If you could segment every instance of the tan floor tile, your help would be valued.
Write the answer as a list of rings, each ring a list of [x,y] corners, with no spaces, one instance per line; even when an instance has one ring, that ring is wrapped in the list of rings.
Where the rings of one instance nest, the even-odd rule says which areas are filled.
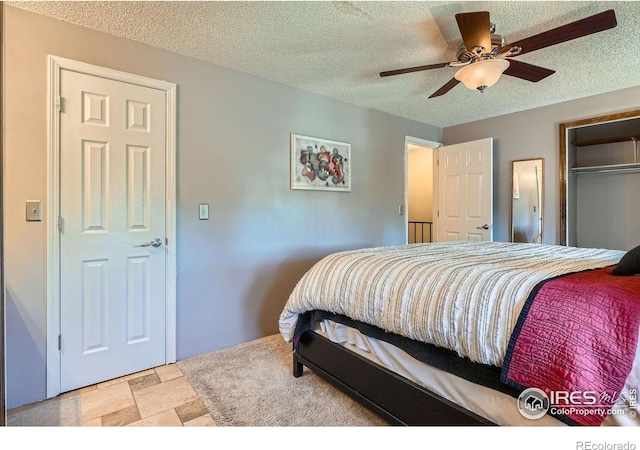
[[[193,419],[184,423],[184,427],[191,426],[216,426],[215,422],[209,414],[206,414],[206,415]]]
[[[102,426],[124,426],[137,421],[141,419],[137,406],[134,405],[127,408],[102,416]]]
[[[83,422],[83,426],[101,427],[102,425],[102,418],[100,417],[93,419]]]
[[[135,404],[130,388],[128,383],[118,383],[118,384],[84,393],[80,395],[80,399],[83,421],[86,421],[115,412]]]
[[[128,381],[130,387],[132,391],[134,391],[160,383],[160,380],[157,374],[154,372],[151,374],[136,378]]]
[[[174,409],[172,409],[151,416],[139,421],[130,424],[127,426],[182,426],[182,423]]]
[[[175,409],[182,422],[184,423],[209,413],[208,409],[207,409],[202,400],[199,399],[195,401],[176,407]]]
[[[96,389],[97,389],[97,385],[93,385],[89,386],[78,389],[64,393],[60,394],[58,398],[64,399],[78,395],[82,394],[83,393],[92,391]]]
[[[195,401],[198,397],[184,377],[180,377],[172,380],[138,390],[133,392],[134,397],[142,418],[145,418],[156,414],[160,412],[169,410],[181,405]]]
[[[155,368],[156,373],[157,373],[161,381],[163,382],[179,377],[183,376],[183,374],[179,368],[177,364],[171,364],[167,365],[161,366]]]
[[[107,387],[133,379],[144,376],[149,375],[154,373],[154,369],[149,369],[143,371],[128,375],[118,378],[106,381],[98,384],[97,387],[100,389]]]

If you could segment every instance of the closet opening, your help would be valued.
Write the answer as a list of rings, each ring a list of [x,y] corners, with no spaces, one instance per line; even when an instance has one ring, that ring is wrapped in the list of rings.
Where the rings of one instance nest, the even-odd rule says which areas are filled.
[[[637,245],[637,237],[640,233],[640,206],[637,200],[637,194],[640,190],[640,157],[638,153],[638,141],[640,137],[640,110],[560,124],[560,128],[561,244],[568,246],[628,250]]]

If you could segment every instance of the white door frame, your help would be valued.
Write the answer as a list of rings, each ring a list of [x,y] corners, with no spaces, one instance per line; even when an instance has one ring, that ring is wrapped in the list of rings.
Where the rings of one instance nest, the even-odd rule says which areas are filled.
[[[48,55],[48,76],[47,121],[48,151],[47,172],[48,176],[47,241],[47,355],[46,363],[47,375],[46,397],[51,398],[61,393],[61,357],[58,344],[61,322],[60,297],[60,247],[58,221],[60,213],[60,181],[59,177],[60,147],[60,75],[62,70],[67,70],[108,79],[165,91],[166,107],[166,239],[166,337],[165,354],[166,364],[176,362],[176,161],[176,94],[177,88],[175,84],[92,65],[56,56]]]
[[[408,156],[409,146],[410,144],[432,148],[434,161],[433,168],[433,187],[433,212],[437,211],[438,202],[437,177],[437,170],[438,170],[436,162],[438,157],[437,149],[443,146],[443,143],[423,139],[410,136],[405,136],[404,151],[404,194],[403,205],[405,220],[404,219],[405,229],[405,243],[408,243],[409,236],[408,225]],[[435,241],[437,237],[437,220],[433,220],[432,229],[432,235]]]

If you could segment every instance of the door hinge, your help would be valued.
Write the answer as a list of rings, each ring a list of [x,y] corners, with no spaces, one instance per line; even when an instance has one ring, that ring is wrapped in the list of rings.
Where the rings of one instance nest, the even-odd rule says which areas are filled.
[[[438,210],[437,212],[437,216],[439,219],[440,215],[440,213]]]
[[[62,230],[62,217],[60,216],[58,216],[57,225],[58,231],[61,232]]]
[[[57,112],[61,112],[62,108],[62,99],[59,95],[56,99],[56,103],[55,104]]]
[[[168,238],[165,238],[165,245],[168,245]]]
[[[58,336],[58,350],[61,350],[61,340],[62,338],[60,333]]]

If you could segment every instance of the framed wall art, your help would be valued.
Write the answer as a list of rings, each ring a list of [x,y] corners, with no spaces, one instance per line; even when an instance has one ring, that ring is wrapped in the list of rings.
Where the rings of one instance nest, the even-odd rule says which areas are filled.
[[[347,143],[301,135],[291,133],[291,189],[351,192],[351,159],[350,155],[351,145]]]

